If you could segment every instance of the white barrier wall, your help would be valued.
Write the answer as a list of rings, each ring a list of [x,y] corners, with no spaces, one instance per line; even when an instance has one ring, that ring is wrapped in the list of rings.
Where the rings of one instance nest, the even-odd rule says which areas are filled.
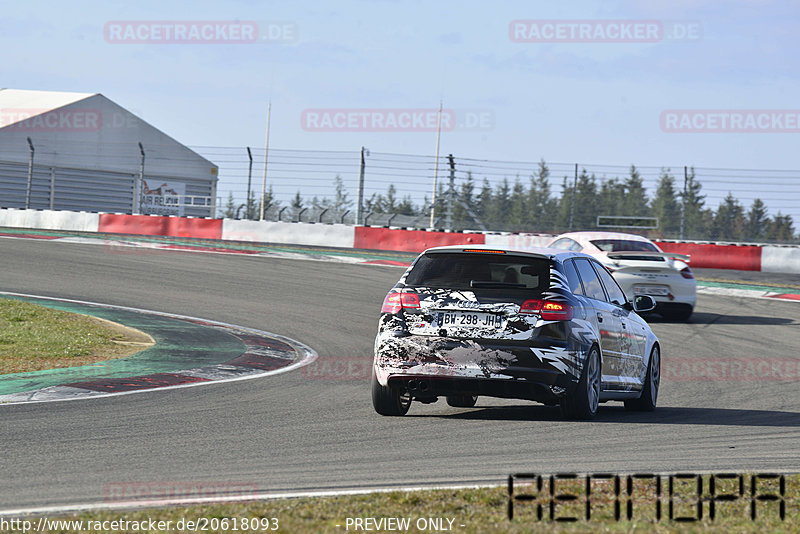
[[[99,224],[99,213],[42,210],[29,210],[8,208],[0,210],[0,226],[15,228],[23,228],[72,231],[97,232]]]
[[[554,236],[541,234],[485,234],[485,244],[489,246],[520,248],[535,248],[544,247],[551,242]]]
[[[764,245],[761,250],[761,272],[788,273],[800,273],[800,247],[792,246],[778,246]]]
[[[341,224],[320,224],[238,220],[224,219],[222,226],[222,240],[321,246],[349,248],[354,247],[355,233],[355,227]]]
[[[164,230],[163,225],[149,226],[143,222],[151,222],[148,217],[124,215],[110,216],[106,214],[105,219],[112,217],[120,227],[118,219],[122,218],[130,224],[121,224],[122,230],[109,229],[103,231],[149,235],[202,236],[208,233],[208,223],[213,222],[216,227],[213,239],[236,241],[345,248],[367,248],[381,250],[413,250],[424,241],[425,247],[452,243],[453,233],[414,231],[398,229],[359,227],[335,224],[248,221],[225,219],[221,221],[221,237],[219,233],[219,219],[167,218],[178,230]],[[99,232],[101,215],[96,213],[42,210],[6,209],[0,209],[0,227],[28,229],[86,232]],[[800,273],[800,245],[748,245],[741,247],[749,255],[746,269],[786,273]],[[549,243],[553,236],[540,234],[474,234],[464,234],[475,243],[482,242],[489,246],[522,248],[543,247]],[[710,243],[680,242],[702,248],[698,253],[692,252],[699,261],[703,256],[716,257],[719,250],[726,253],[733,249],[727,244],[718,246]],[[722,268],[741,269],[738,255],[723,262]]]

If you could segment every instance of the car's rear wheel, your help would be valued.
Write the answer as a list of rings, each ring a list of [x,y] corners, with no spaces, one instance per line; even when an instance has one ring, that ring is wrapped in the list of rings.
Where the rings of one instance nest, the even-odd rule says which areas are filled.
[[[412,400],[409,393],[396,387],[388,386],[384,386],[379,383],[373,368],[372,377],[372,400],[374,409],[378,414],[386,416],[404,416],[408,411]]]
[[[596,415],[599,406],[601,371],[600,353],[597,347],[593,346],[588,354],[580,380],[572,394],[563,397],[560,404],[562,415],[572,419],[593,419]]]
[[[463,407],[465,408],[474,407],[477,401],[478,395],[454,395],[445,397],[449,406],[456,407]]]
[[[651,353],[642,393],[638,399],[633,399],[625,401],[625,408],[632,411],[655,411],[660,383],[660,370],[661,366],[660,351],[658,346],[654,346]]]

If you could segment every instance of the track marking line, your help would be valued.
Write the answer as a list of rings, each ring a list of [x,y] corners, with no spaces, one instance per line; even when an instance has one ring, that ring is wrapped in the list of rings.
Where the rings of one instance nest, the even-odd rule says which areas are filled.
[[[282,492],[274,492],[252,493],[214,497],[191,497],[164,499],[136,500],[111,502],[102,502],[46,507],[0,510],[0,517],[11,516],[24,516],[46,514],[61,514],[108,510],[126,510],[172,506],[187,506],[205,504],[214,504],[285,499],[348,496],[400,492],[473,489],[504,487],[507,483],[498,483],[458,484],[419,486],[382,487],[358,489]]]

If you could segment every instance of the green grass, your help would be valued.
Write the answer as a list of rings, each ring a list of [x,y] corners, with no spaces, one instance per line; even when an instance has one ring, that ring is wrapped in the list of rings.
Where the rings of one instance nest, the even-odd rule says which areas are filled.
[[[0,375],[5,374],[81,365],[130,355],[145,347],[136,343],[148,341],[117,325],[92,317],[52,309],[28,302],[11,299],[0,299]]]
[[[416,528],[416,521],[434,518],[453,520],[451,533],[599,532],[678,532],[699,533],[800,532],[800,475],[787,475],[786,494],[786,520],[780,519],[776,502],[758,502],[758,519],[750,519],[749,475],[745,477],[745,495],[735,502],[718,504],[716,520],[709,519],[709,478],[706,474],[703,478],[703,520],[695,522],[669,521],[667,484],[662,484],[662,519],[655,520],[656,485],[640,481],[634,482],[633,521],[615,519],[613,484],[594,486],[592,499],[593,519],[569,523],[549,521],[547,481],[542,502],[545,519],[539,520],[536,513],[537,502],[515,502],[515,519],[508,520],[508,494],[505,487],[494,488],[378,493],[368,495],[286,499],[230,504],[86,513],[60,518],[68,520],[99,521],[171,521],[170,532],[190,532],[189,528],[177,529],[178,521],[207,521],[205,532],[234,532],[235,518],[240,531],[273,532],[269,530],[241,529],[241,520],[259,518],[266,523],[277,518],[278,532],[323,533],[366,532],[348,527],[347,518],[408,518],[411,527],[406,532],[438,532]],[[694,515],[696,508],[692,488],[675,485],[675,514]],[[583,515],[585,507],[582,501],[576,505],[559,505],[555,512],[560,515]],[[776,484],[759,485],[761,494],[779,490]],[[109,532],[101,528],[86,528],[94,525],[84,523],[82,532]],[[719,484],[716,491],[731,492],[735,484]],[[563,486],[565,491],[576,491],[576,486]],[[137,532],[130,527],[116,532]],[[148,532],[165,532],[157,528]],[[626,510],[623,499],[622,514]]]

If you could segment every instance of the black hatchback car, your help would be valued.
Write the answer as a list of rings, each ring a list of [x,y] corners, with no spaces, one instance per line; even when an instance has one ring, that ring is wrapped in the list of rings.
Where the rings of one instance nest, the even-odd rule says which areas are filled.
[[[412,401],[431,403],[443,396],[452,407],[473,407],[480,396],[533,400],[560,407],[567,418],[589,419],[595,416],[600,401],[623,401],[629,410],[655,410],[660,380],[660,347],[658,339],[637,312],[651,311],[656,305],[651,296],[637,296],[631,304],[607,269],[586,254],[552,249],[513,250],[486,247],[452,246],[429,249],[418,256],[384,300],[376,339],[372,381],[372,402],[377,413],[384,415],[406,415]]]

